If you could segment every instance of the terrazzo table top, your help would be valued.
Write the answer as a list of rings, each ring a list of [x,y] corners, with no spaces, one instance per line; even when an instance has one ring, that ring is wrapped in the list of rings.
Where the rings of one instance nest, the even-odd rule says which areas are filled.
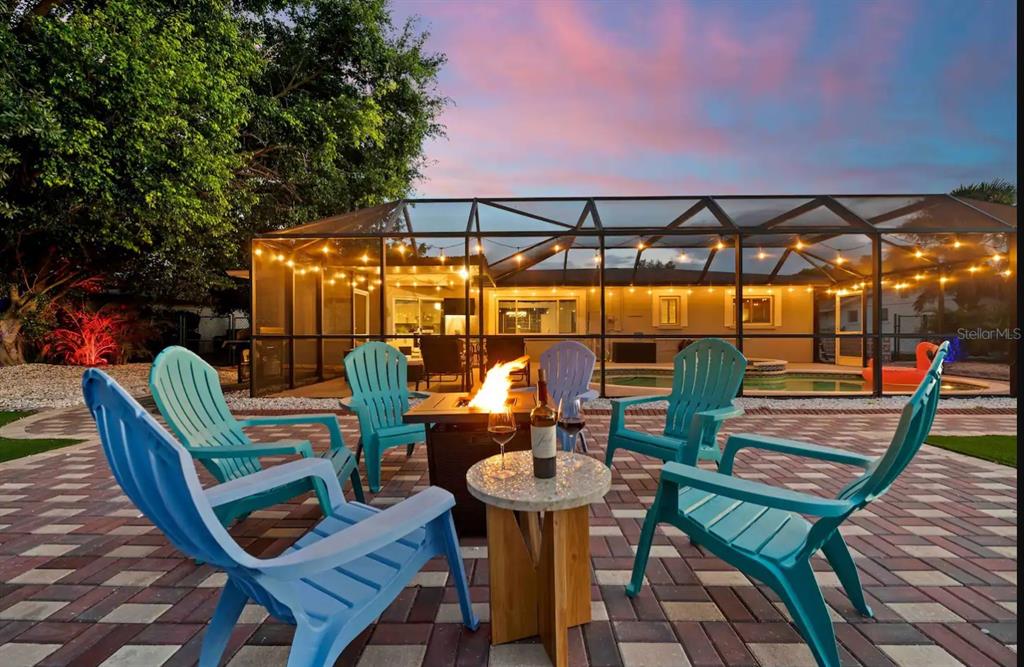
[[[474,497],[488,505],[508,510],[534,512],[571,509],[600,501],[609,490],[611,483],[611,472],[603,463],[589,456],[568,452],[557,452],[556,476],[547,480],[534,477],[531,450],[509,452],[505,453],[505,467],[516,472],[514,476],[504,479],[495,478],[492,473],[501,467],[500,454],[475,463],[466,474],[468,490]]]

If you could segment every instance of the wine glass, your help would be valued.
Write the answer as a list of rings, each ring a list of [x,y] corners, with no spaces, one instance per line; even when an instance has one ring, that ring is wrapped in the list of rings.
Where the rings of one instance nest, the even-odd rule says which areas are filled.
[[[506,479],[517,474],[512,470],[506,469],[504,460],[505,446],[514,436],[517,426],[511,407],[506,405],[502,408],[490,412],[488,416],[488,431],[495,443],[499,445],[501,465],[500,469],[491,472],[490,476],[499,479]]]
[[[558,407],[558,427],[570,438],[573,445],[572,449],[574,452],[576,442],[579,434],[585,426],[585,418],[583,410],[582,402],[578,397],[574,397],[568,400],[564,399],[559,400]]]

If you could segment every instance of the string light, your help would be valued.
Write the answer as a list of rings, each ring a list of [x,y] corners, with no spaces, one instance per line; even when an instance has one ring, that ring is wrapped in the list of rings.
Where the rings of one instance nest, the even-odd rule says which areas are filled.
[[[631,285],[629,288],[629,292],[632,293],[636,292],[635,291],[635,288]]]
[[[462,280],[466,280],[469,278],[469,274],[468,270],[464,267],[459,270],[459,276]]]
[[[842,265],[847,260],[841,256],[842,255],[837,254],[835,260],[835,264],[838,265]]]
[[[262,256],[263,252],[262,248],[257,247],[254,251],[254,255],[258,257]]]
[[[952,243],[953,248],[958,249],[962,246],[961,240],[957,239]]]
[[[594,261],[596,264],[600,264],[601,262],[601,258],[600,254],[595,254],[594,257]]]
[[[483,245],[478,242],[475,247],[475,250],[477,254],[482,254],[483,252]]]
[[[1009,277],[1012,276],[1012,271],[1008,269],[1002,272],[1001,275],[1005,277]]]
[[[939,282],[941,285],[945,285],[950,279],[950,278],[946,276],[943,276],[939,278]]]
[[[914,275],[914,279],[918,281],[919,281],[923,280],[925,276],[922,274],[919,273]]]
[[[637,247],[638,250],[643,250],[645,247],[645,243],[644,245],[643,241],[639,241],[641,242],[638,242]]]
[[[924,253],[919,249],[915,250],[914,255],[917,258],[922,258],[924,257]]]
[[[445,264],[447,259],[447,258],[443,250],[442,250],[439,256],[439,260],[441,264]]]
[[[716,250],[722,250],[725,248],[725,244],[720,240],[718,240],[714,247],[715,247]]]
[[[291,268],[292,266],[293,268],[295,264],[294,261],[295,260],[289,259],[286,261],[286,265]]]
[[[1002,260],[1002,256],[1000,254],[996,253],[997,254],[993,254],[992,258],[991,258],[993,262],[999,262]]]
[[[365,264],[369,261],[369,257],[368,254],[364,253],[361,258],[361,261]]]
[[[975,272],[979,271],[979,267],[975,266],[971,266],[968,268],[968,272],[972,274],[977,273]]]
[[[321,250],[323,254],[329,254],[330,252],[330,248],[328,244],[325,244],[322,248]]]
[[[682,262],[686,262],[689,260],[688,256],[685,252],[681,252],[679,256],[678,261]]]
[[[521,253],[517,253],[515,256],[515,259],[518,264],[521,264],[523,261],[523,257]]]
[[[561,248],[560,244],[555,244],[553,247],[553,250],[554,252],[558,252],[562,249]]]
[[[805,246],[803,242],[798,238],[795,244],[794,243],[794,248],[797,250],[802,250]]]
[[[764,249],[759,249],[758,253],[757,254],[757,259],[759,260],[763,260],[767,258],[768,254],[762,250]]]
[[[280,261],[278,262],[284,261],[285,258],[284,255],[279,253],[274,257],[275,261]]]

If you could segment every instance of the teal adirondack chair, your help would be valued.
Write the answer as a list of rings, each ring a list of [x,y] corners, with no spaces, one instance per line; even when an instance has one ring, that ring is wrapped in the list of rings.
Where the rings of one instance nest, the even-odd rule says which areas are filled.
[[[361,345],[347,354],[344,359],[346,378],[353,395],[341,402],[357,415],[360,432],[360,444],[356,454],[365,453],[368,486],[375,493],[380,491],[380,464],[384,451],[389,448],[406,445],[410,454],[415,443],[425,441],[426,433],[424,424],[405,424],[402,416],[409,408],[409,397],[423,398],[430,394],[408,391],[407,359],[401,351],[386,343],[374,341]]]
[[[326,427],[330,435],[330,449],[322,456],[330,461],[339,479],[350,478],[355,497],[362,502],[363,494],[355,457],[344,444],[336,415],[330,414],[271,416],[236,420],[227,407],[216,370],[192,352],[182,347],[172,346],[162,351],[153,362],[149,378],[149,385],[158,410],[190,455],[201,462],[219,482],[225,482],[262,471],[261,457],[286,455],[315,456],[311,443],[305,440],[286,440],[269,443],[254,443],[242,429],[247,427],[316,424]],[[224,525],[255,510],[280,503],[312,490],[323,493],[315,480],[304,478],[292,483],[220,505],[216,510]]]
[[[455,500],[450,492],[433,486],[383,511],[358,502],[346,502],[331,462],[318,457],[293,460],[205,489],[201,486],[189,453],[113,380],[97,369],[88,369],[83,376],[83,395],[96,424],[110,469],[125,494],[177,549],[226,573],[227,580],[202,640],[199,667],[217,667],[247,601],[263,606],[273,618],[296,627],[287,662],[288,667],[327,667],[334,664],[344,648],[383,612],[433,557],[445,556],[457,594],[464,624],[471,631],[480,623],[472,609],[467,580],[451,513]],[[259,559],[243,550],[220,524],[217,507],[311,478],[318,482],[330,514],[279,556]]]
[[[612,399],[612,410],[605,464],[611,467],[615,450],[621,448],[669,461],[676,461],[695,465],[698,459],[720,460],[722,454],[715,440],[723,420],[744,413],[732,400],[736,396],[746,368],[746,359],[734,346],[720,339],[710,338],[695,342],[676,354],[674,361],[673,385],[669,395]],[[669,402],[663,436],[629,429],[625,425],[625,415],[627,407],[662,400]]]
[[[840,663],[833,627],[811,565],[811,557],[821,548],[854,606],[864,617],[874,615],[864,598],[857,569],[839,528],[850,515],[887,491],[916,454],[929,431],[935,417],[940,392],[942,365],[950,344],[941,345],[924,380],[906,404],[888,450],[880,457],[870,457],[844,450],[753,434],[732,435],[728,440],[717,473],[674,462],[664,464],[655,500],[644,521],[627,595],[635,596],[641,587],[656,527],[661,522],[674,525],[724,561],[766,584],[782,599],[820,666],[838,667]],[[865,468],[865,472],[845,486],[834,500],[731,476],[735,453],[747,447]]]

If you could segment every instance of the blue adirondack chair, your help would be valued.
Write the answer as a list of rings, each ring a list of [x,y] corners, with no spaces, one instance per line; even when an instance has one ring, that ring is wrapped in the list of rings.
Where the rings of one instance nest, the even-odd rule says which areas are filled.
[[[675,355],[673,385],[669,395],[613,399],[605,465],[611,466],[615,449],[626,449],[668,461],[676,461],[695,465],[698,459],[720,460],[722,454],[715,440],[723,420],[742,414],[742,409],[733,404],[746,368],[746,359],[734,346],[720,339],[709,338],[694,342]],[[669,401],[663,436],[633,430],[625,427],[625,414],[628,407],[661,400]]]
[[[353,395],[341,402],[357,414],[360,432],[360,444],[356,454],[365,453],[368,486],[375,493],[380,490],[380,466],[383,453],[388,448],[406,445],[410,454],[415,443],[425,441],[426,433],[424,424],[405,424],[402,416],[409,408],[409,397],[425,397],[430,394],[408,391],[407,358],[398,349],[385,343],[375,341],[361,345],[347,354],[344,359],[346,378]]]
[[[824,667],[838,667],[840,662],[831,621],[809,559],[821,548],[854,606],[865,617],[874,615],[864,598],[857,569],[838,527],[854,512],[886,492],[915,455],[930,430],[937,409],[941,382],[941,364],[948,351],[948,342],[941,346],[924,380],[906,404],[888,450],[880,457],[869,457],[849,451],[756,434],[735,434],[728,439],[717,473],[670,461],[663,466],[656,498],[644,521],[627,595],[635,596],[641,587],[656,526],[663,521],[675,526],[720,558],[770,587],[782,598],[818,663]],[[834,500],[731,476],[735,453],[748,447],[865,468],[865,472],[845,486]]]
[[[578,398],[582,401],[592,400],[598,398],[598,392],[589,388],[596,359],[595,353],[577,341],[563,341],[553,345],[543,352],[540,358],[541,368],[545,370],[549,396],[553,406],[558,406],[560,401],[567,416],[574,416],[574,401]],[[559,430],[558,435],[561,447],[566,451],[574,451],[576,443],[569,435]],[[584,453],[588,450],[585,435],[581,432],[578,436]]]
[[[331,463],[324,459],[298,459],[231,480],[204,492],[186,449],[172,438],[133,398],[103,372],[92,368],[83,375],[84,399],[96,422],[106,458],[121,489],[180,551],[226,572],[228,579],[202,643],[199,667],[217,666],[247,600],[262,605],[274,618],[297,626],[288,661],[289,667],[322,667],[334,664],[341,651],[388,606],[429,559],[444,554],[457,590],[464,624],[472,630],[479,625],[470,603],[468,587],[451,513],[455,498],[448,492],[435,486],[383,511],[357,502],[346,502]],[[280,556],[264,559],[249,555],[231,538],[217,518],[215,507],[303,479],[317,479],[333,512]]]
[[[189,453],[203,464],[220,483],[261,472],[260,457],[287,455],[315,456],[311,443],[305,440],[290,440],[255,444],[242,429],[246,427],[316,424],[326,427],[330,435],[330,449],[324,455],[331,463],[339,479],[350,478],[356,500],[364,500],[355,458],[344,444],[336,416],[332,414],[318,414],[258,417],[237,421],[227,407],[216,370],[190,351],[179,346],[171,346],[162,351],[153,362],[149,378],[149,385],[158,410]],[[322,495],[323,489],[312,478],[303,478],[289,484],[218,506],[217,513],[226,524],[255,510],[283,502],[314,489]]]

